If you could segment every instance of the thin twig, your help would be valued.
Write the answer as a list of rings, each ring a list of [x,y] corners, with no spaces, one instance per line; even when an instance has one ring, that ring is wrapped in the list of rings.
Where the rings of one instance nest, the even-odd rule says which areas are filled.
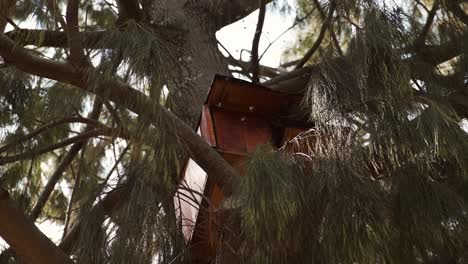
[[[0,157],[0,165],[2,165],[22,160],[31,158],[35,156],[43,154],[72,144],[78,142],[89,139],[90,138],[99,136],[103,135],[108,136],[117,136],[128,139],[129,137],[128,133],[123,131],[110,128],[102,128],[86,132],[85,132],[77,136],[69,138],[60,142],[44,147],[40,148],[27,152],[15,155],[10,156]]]
[[[84,123],[93,126],[97,126],[98,122],[94,120],[82,117],[70,117],[68,118],[64,118],[55,122],[45,125],[22,137],[15,140],[0,147],[0,153],[4,152],[15,145],[17,145],[42,133],[54,127],[62,124],[73,123]]]
[[[112,106],[108,100],[104,100],[104,104],[108,110],[115,122],[117,126],[122,127],[123,124],[120,118],[119,117],[117,112]]]
[[[350,18],[347,16],[343,15],[339,15],[340,18],[344,18],[347,22],[354,26],[356,29],[360,30],[362,29],[360,25],[355,22]]]
[[[55,17],[55,20],[57,28],[59,28],[58,25],[59,23],[61,28],[66,28],[66,24],[65,21],[61,15],[59,7],[56,0],[46,0],[45,3],[51,14],[51,15]]]
[[[421,6],[425,11],[429,13],[430,11],[421,1],[417,0],[415,0],[416,4]]]
[[[261,55],[260,54],[259,61],[260,61],[271,46],[279,39],[290,30],[294,28],[296,26],[301,23],[309,17],[310,17],[315,10],[315,8],[312,9],[312,10],[303,17],[299,19],[298,19],[289,27],[285,30],[279,35],[271,42],[269,44],[265,49]]]

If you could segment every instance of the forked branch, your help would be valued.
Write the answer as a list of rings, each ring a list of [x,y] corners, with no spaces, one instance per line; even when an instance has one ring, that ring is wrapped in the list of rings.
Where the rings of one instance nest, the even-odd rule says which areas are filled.
[[[329,10],[327,18],[323,23],[320,30],[319,35],[311,48],[304,56],[300,62],[296,65],[296,69],[302,68],[312,56],[318,49],[319,48],[327,30],[328,29],[329,29],[332,23],[333,19],[333,14],[335,10],[336,6],[335,0],[330,2]]]

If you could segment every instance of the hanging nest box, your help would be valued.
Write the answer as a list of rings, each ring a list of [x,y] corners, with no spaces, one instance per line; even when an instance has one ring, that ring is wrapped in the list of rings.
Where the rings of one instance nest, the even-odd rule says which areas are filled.
[[[245,166],[244,165],[245,157],[260,145],[269,144],[279,147],[294,137],[312,126],[309,122],[305,121],[298,113],[301,96],[297,95],[291,95],[275,92],[265,87],[234,78],[216,75],[213,82],[207,99],[202,111],[198,132],[206,142],[219,152],[222,156],[240,175],[244,175]],[[219,227],[227,216],[220,214],[221,211],[225,214],[228,210],[219,210],[224,197],[223,187],[211,182],[209,177],[193,160],[189,160],[184,171],[179,191],[175,198],[176,207],[181,215],[183,232],[185,237],[189,244],[191,258],[194,263],[201,263],[213,258],[220,245]]]

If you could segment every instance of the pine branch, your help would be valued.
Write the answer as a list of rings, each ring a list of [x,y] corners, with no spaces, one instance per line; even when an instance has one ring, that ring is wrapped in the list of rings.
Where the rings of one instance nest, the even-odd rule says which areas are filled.
[[[115,129],[107,128],[101,128],[91,131],[85,132],[77,136],[69,138],[60,142],[47,146],[40,148],[27,152],[15,155],[10,156],[0,157],[0,166],[9,163],[32,158],[36,156],[41,155],[54,150],[65,147],[72,144],[83,141],[93,137],[104,136],[116,137],[115,136],[123,138],[128,139],[130,138],[129,134],[124,131]]]
[[[71,163],[78,153],[83,147],[85,142],[83,141],[73,144],[72,146],[60,162],[44,187],[31,212],[29,218],[30,216],[31,221],[35,221],[39,216],[42,212],[44,207],[49,199],[54,189],[56,184],[61,177],[63,173]]]
[[[2,187],[0,185],[0,215],[9,217],[0,217],[0,236],[16,251],[19,258],[26,263],[51,264],[56,264],[73,263],[63,251],[61,250],[40,231],[33,222],[28,219],[14,204],[10,197],[9,193]]]
[[[410,52],[417,54],[414,60],[421,60],[435,66],[451,59],[457,56],[462,53],[463,49],[462,44],[463,46],[463,41],[452,40],[452,41],[443,44],[437,45],[426,45],[418,49],[410,48]]]
[[[416,49],[423,47],[426,38],[429,33],[431,28],[434,21],[435,16],[439,7],[439,2],[440,1],[436,0],[433,5],[432,9],[429,12],[427,16],[426,22],[420,34],[416,40],[415,41],[414,45]]]
[[[188,125],[182,121],[173,113],[160,105],[155,105],[151,99],[139,91],[118,80],[103,80],[97,83],[95,81],[100,80],[99,75],[90,68],[87,72],[88,76],[84,76],[68,64],[44,59],[31,54],[25,49],[14,44],[14,42],[3,34],[0,34],[0,55],[13,64],[19,69],[26,72],[62,82],[74,85],[84,90],[95,94],[103,98],[108,99],[146,118],[151,121],[158,122],[163,119],[168,125],[168,131],[175,132],[183,144],[183,146],[188,153],[220,186],[225,186],[226,193],[230,193],[230,187],[226,184],[237,175],[234,169],[213,149]]]
[[[262,65],[258,65],[259,75],[260,76],[264,76],[272,78],[279,76],[281,73],[285,73],[286,72],[279,69],[267,66]],[[240,60],[237,60],[231,57],[227,58],[225,58],[229,64],[235,65],[240,67],[244,70],[242,70],[238,72],[244,75],[249,73],[243,69],[245,69],[251,66],[251,62],[244,61]]]
[[[57,62],[41,58],[33,55],[25,49],[17,45],[10,39],[3,34],[0,34],[0,54],[6,60],[21,70],[37,75],[73,85],[120,105],[148,120],[157,123],[162,122],[166,124],[168,133],[175,133],[182,144],[181,145],[200,167],[206,171],[210,176],[213,182],[223,187],[223,193],[227,195],[231,195],[231,188],[230,181],[238,176],[235,170],[188,125],[182,121],[170,111],[160,105],[156,104],[147,96],[118,80],[99,78],[99,74],[91,69],[78,72],[69,64]],[[80,224],[78,224],[77,229],[73,228],[65,239],[63,246],[70,250],[79,232],[79,228]],[[115,204],[121,203],[121,200],[112,202]],[[122,197],[117,197],[113,199],[122,199]],[[81,75],[86,72],[87,76]]]
[[[254,83],[258,83],[259,81],[259,63],[258,50],[264,22],[266,9],[265,4],[266,6],[266,1],[264,0],[259,0],[260,2],[259,4],[260,6],[257,25],[252,44],[251,55],[251,60],[252,66],[251,64],[252,74],[252,82]]]
[[[68,48],[68,38],[66,32],[62,31],[39,30],[35,29],[19,29],[11,31],[5,33],[7,36],[16,42],[24,46],[31,45],[38,47]],[[107,34],[107,31],[88,31],[84,32],[80,32],[79,34],[82,44],[84,48],[92,49],[101,48],[111,48],[109,47],[103,47],[98,44],[102,43]]]
[[[424,70],[415,64],[415,61],[422,61],[434,66],[449,60],[457,56],[462,53],[463,47],[458,44],[457,40],[456,40],[439,45],[427,45],[415,51],[412,46],[406,50],[410,53],[416,53],[416,56],[406,60],[404,62],[409,64],[410,68],[415,72],[421,72]],[[269,87],[274,90],[281,91],[287,93],[299,93],[305,90],[313,70],[322,66],[319,63],[310,67],[305,67],[288,72],[263,83],[261,84]],[[340,63],[340,61],[346,60],[346,57],[339,57],[329,62],[331,64]]]
[[[333,18],[333,14],[335,10],[337,4],[333,1],[331,1],[327,18],[323,23],[319,33],[319,35],[310,50],[306,53],[301,61],[296,65],[296,69],[302,68],[312,56],[318,49],[324,37],[326,32],[331,26]]]
[[[132,178],[129,181],[121,185],[107,194],[104,198],[95,205],[88,214],[87,217],[94,219],[96,215],[102,215],[103,212],[107,216],[111,215],[113,211],[117,209],[124,203],[125,199],[128,195],[132,189],[134,184]],[[72,251],[74,246],[77,241],[82,228],[87,228],[84,226],[84,221],[81,220],[76,223],[71,230],[68,231],[66,237],[60,242],[59,246],[66,254],[70,254]]]
[[[331,28],[330,27],[330,32],[332,39],[333,43],[335,46],[340,56],[343,56],[343,52],[340,45],[336,35],[333,29]],[[325,12],[322,7],[318,1],[319,0],[314,0],[314,4],[317,9],[318,9],[321,19],[325,22],[327,17],[326,16]]]
[[[119,127],[123,127],[123,124],[117,112],[112,106],[108,100],[104,100],[104,104],[108,110],[115,122],[115,124]]]
[[[66,169],[71,163],[80,150],[83,148],[87,141],[81,141],[73,145],[61,161],[48,181],[44,187],[31,212],[29,217],[33,222],[38,218],[42,211],[51,194],[54,189],[56,184],[59,180]],[[96,98],[93,109],[89,116],[89,120],[97,120],[102,108],[102,103]],[[88,124],[84,130],[85,132],[90,131],[94,128]]]
[[[54,61],[33,55],[27,50],[19,46],[5,35],[3,32],[0,36],[0,54],[4,59],[6,61],[14,65],[21,70],[32,74],[75,85],[81,83],[80,76],[71,65],[67,63]]]
[[[62,124],[73,123],[84,123],[89,125],[96,126],[97,122],[94,120],[89,119],[82,117],[69,117],[71,118],[66,118],[47,124],[22,137],[4,145],[0,147],[0,154],[11,148],[16,145],[17,145],[38,135],[54,127]]]

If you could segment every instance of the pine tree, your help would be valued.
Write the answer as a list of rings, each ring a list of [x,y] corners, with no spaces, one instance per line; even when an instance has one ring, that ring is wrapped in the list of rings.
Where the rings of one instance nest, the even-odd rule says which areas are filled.
[[[465,0],[390,1],[362,0],[297,1],[297,14],[293,14],[284,1],[208,0],[186,1],[156,1],[0,0],[0,212],[0,235],[10,246],[0,254],[0,263],[191,263],[174,200],[185,163],[190,156],[208,173],[211,180],[229,188],[239,206],[236,216],[241,228],[235,239],[242,241],[237,249],[222,247],[213,263],[229,263],[226,250],[233,250],[242,263],[463,263],[468,262],[468,203],[468,90],[467,86],[468,4]],[[215,74],[235,74],[276,91],[304,96],[299,113],[315,124],[314,128],[279,149],[261,145],[249,158],[245,176],[241,177],[195,131],[203,103]],[[265,16],[274,11],[286,16],[297,15],[298,40],[283,57],[288,62],[275,69],[261,65],[259,45]],[[259,9],[259,15],[249,63],[223,54],[215,36],[216,31]],[[63,238],[55,245],[33,225],[35,221],[55,221],[64,228]]]

